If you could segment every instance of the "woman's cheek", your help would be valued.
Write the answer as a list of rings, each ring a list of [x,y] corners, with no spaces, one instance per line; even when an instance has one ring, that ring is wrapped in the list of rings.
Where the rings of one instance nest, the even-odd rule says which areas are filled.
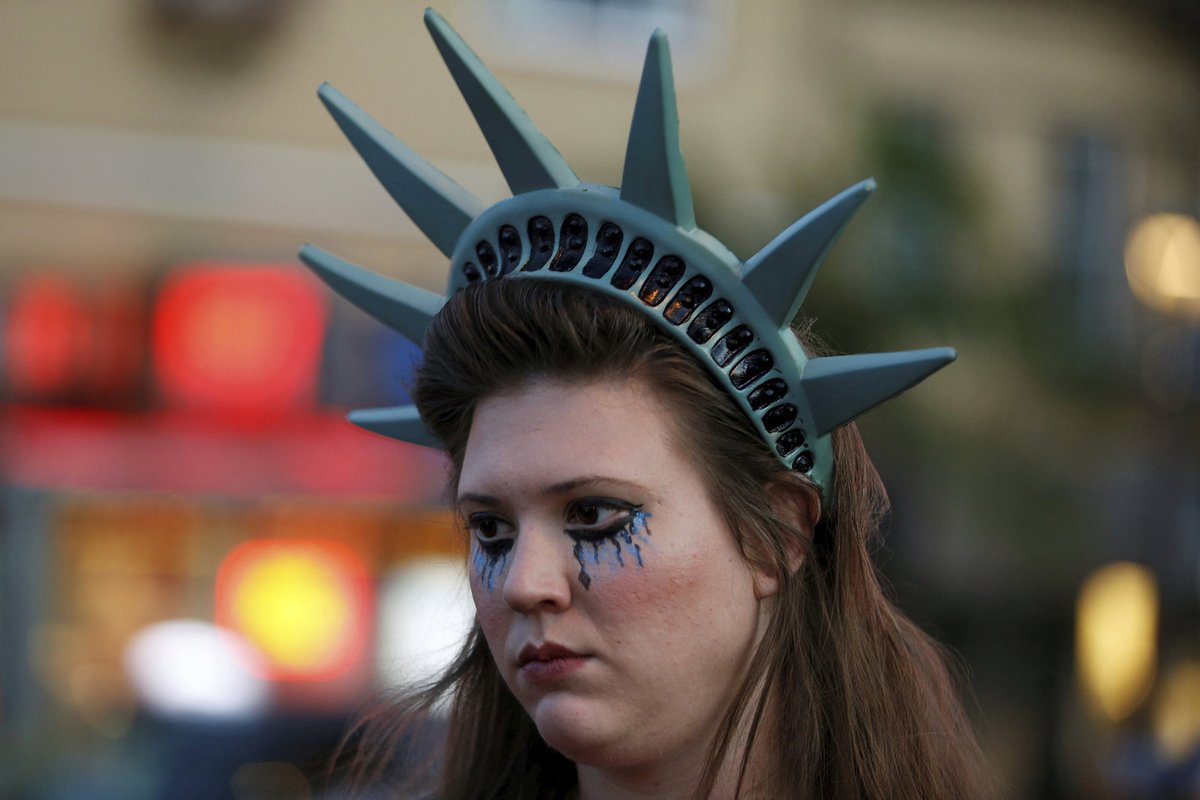
[[[503,651],[508,622],[511,618],[511,611],[504,603],[499,590],[490,591],[476,579],[472,577],[471,586],[476,612],[476,618],[489,645],[494,652],[498,648]]]
[[[679,600],[680,591],[687,592],[687,580],[673,569],[671,564],[647,556],[642,566],[627,566],[602,572],[592,584],[590,590],[581,593],[591,616],[607,625],[611,631],[628,636],[658,633],[663,635],[675,621],[668,612]]]
[[[705,636],[707,629],[714,624],[721,624],[726,611],[714,597],[722,594],[724,587],[714,584],[713,576],[698,566],[695,552],[672,551],[665,548],[647,557],[641,569],[624,571],[613,576],[605,607],[643,635],[663,641],[673,641],[679,637]]]

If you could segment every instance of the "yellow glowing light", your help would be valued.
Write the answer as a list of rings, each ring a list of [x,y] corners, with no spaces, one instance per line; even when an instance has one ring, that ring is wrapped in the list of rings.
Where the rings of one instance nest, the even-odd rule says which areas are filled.
[[[235,613],[245,631],[273,661],[287,667],[300,667],[319,659],[331,641],[335,641],[341,628],[348,620],[348,606],[329,570],[310,556],[297,554],[281,554],[256,566],[244,578],[245,582],[235,601]]]
[[[1128,237],[1125,253],[1126,274],[1132,290],[1147,305],[1162,311],[1200,317],[1200,224],[1190,216],[1174,214],[1157,214],[1146,217],[1133,230]]]
[[[1190,661],[1176,664],[1166,673],[1157,694],[1153,711],[1153,725],[1156,743],[1161,753],[1169,760],[1178,761],[1191,755],[1200,745],[1200,662]]]
[[[1147,568],[1128,562],[1118,562],[1099,569],[1086,580],[1078,596],[1076,626],[1076,659],[1080,680],[1089,697],[1106,717],[1114,721],[1122,720],[1138,708],[1153,684],[1157,656],[1158,592],[1153,574]]]
[[[353,552],[328,542],[285,540],[259,540],[245,543],[228,555],[217,578],[218,621],[238,631],[259,648],[269,663],[272,677],[318,679],[337,674],[362,655],[365,639],[367,604],[367,583],[363,567]]]

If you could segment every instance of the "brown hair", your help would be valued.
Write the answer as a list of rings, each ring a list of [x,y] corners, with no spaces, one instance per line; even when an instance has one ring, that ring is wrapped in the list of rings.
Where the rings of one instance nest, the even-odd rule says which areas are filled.
[[[779,511],[779,496],[816,496],[805,478],[780,466],[733,401],[711,380],[699,362],[639,313],[596,293],[546,281],[507,279],[472,284],[451,298],[429,328],[414,398],[426,423],[448,449],[456,482],[477,402],[541,376],[570,382],[633,378],[645,381],[674,418],[676,443],[698,466],[748,561],[781,577],[775,607],[747,674],[713,739],[696,797],[708,798],[723,764],[734,759],[740,791],[752,744],[765,755],[754,790],[770,797],[959,800],[986,794],[987,772],[939,647],[886,599],[869,553],[888,499],[853,424],[834,432],[834,486],[815,528],[809,533]],[[357,779],[379,779],[391,753],[441,696],[452,698],[445,744],[434,796],[443,799],[565,797],[575,788],[575,765],[549,747],[503,683],[477,625],[454,664],[438,681],[367,719],[358,732]],[[796,569],[794,553],[805,555]]]

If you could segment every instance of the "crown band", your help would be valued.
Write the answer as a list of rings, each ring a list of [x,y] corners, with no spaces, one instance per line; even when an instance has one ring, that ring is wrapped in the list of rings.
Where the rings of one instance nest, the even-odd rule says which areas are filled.
[[[469,225],[453,255],[449,294],[470,283],[505,277],[531,277],[580,285],[631,304],[694,352],[752,420],[760,435],[790,467],[809,473],[815,462],[814,454],[804,446],[812,436],[799,405],[804,397],[791,395],[788,386],[800,386],[800,374],[790,367],[797,354],[772,352],[782,344],[782,338],[756,334],[753,324],[736,310],[756,305],[742,284],[728,281],[718,291],[710,275],[714,267],[733,273],[741,264],[726,250],[724,263],[713,264],[720,252],[718,242],[690,241],[666,222],[632,209],[609,187],[589,185],[575,189],[541,190],[497,203]],[[554,206],[560,208],[549,217],[544,209]]]

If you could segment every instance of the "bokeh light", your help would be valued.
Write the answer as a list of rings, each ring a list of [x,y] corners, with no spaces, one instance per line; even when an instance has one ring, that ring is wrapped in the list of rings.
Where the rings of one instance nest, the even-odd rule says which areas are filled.
[[[1158,591],[1154,575],[1143,566],[1128,562],[1118,562],[1098,569],[1084,583],[1078,596],[1076,626],[1076,658],[1081,682],[1090,699],[1109,720],[1121,721],[1135,711],[1146,697],[1153,683],[1157,657]]]
[[[14,287],[4,327],[3,338],[7,382],[14,395],[22,397],[54,396],[67,391],[82,355],[85,326],[83,305],[77,288],[64,278],[55,274],[35,274],[29,276]]]
[[[1126,273],[1131,287],[1138,298],[1151,307],[1166,312],[1200,319],[1200,225],[1193,217],[1177,214],[1155,214],[1146,217],[1135,226],[1128,237],[1125,254]]]
[[[1153,727],[1156,743],[1161,754],[1169,760],[1178,761],[1186,758],[1200,748],[1200,660],[1186,659],[1173,664],[1165,670],[1157,692],[1153,710]]]
[[[180,266],[169,276],[158,297],[153,332],[155,372],[162,392],[172,404],[230,415],[273,415],[310,405],[315,395],[325,318],[325,301],[315,281],[289,266],[198,264]]]
[[[270,685],[259,675],[264,671],[262,658],[244,638],[231,631],[197,620],[173,620],[149,626],[133,636],[127,645],[125,653],[126,670],[143,704],[149,709],[169,718],[247,719],[262,715],[270,703]]]
[[[268,676],[288,680],[322,680],[338,676],[359,661],[365,649],[370,612],[370,589],[364,565],[354,552],[335,542],[304,540],[253,540],[240,544],[221,562],[216,581],[216,621],[240,632],[264,654]]]
[[[415,685],[435,676],[448,666],[464,642],[474,620],[474,611],[462,558],[427,557],[411,561],[388,576],[380,595],[380,619],[377,650],[377,674],[384,685]]]

